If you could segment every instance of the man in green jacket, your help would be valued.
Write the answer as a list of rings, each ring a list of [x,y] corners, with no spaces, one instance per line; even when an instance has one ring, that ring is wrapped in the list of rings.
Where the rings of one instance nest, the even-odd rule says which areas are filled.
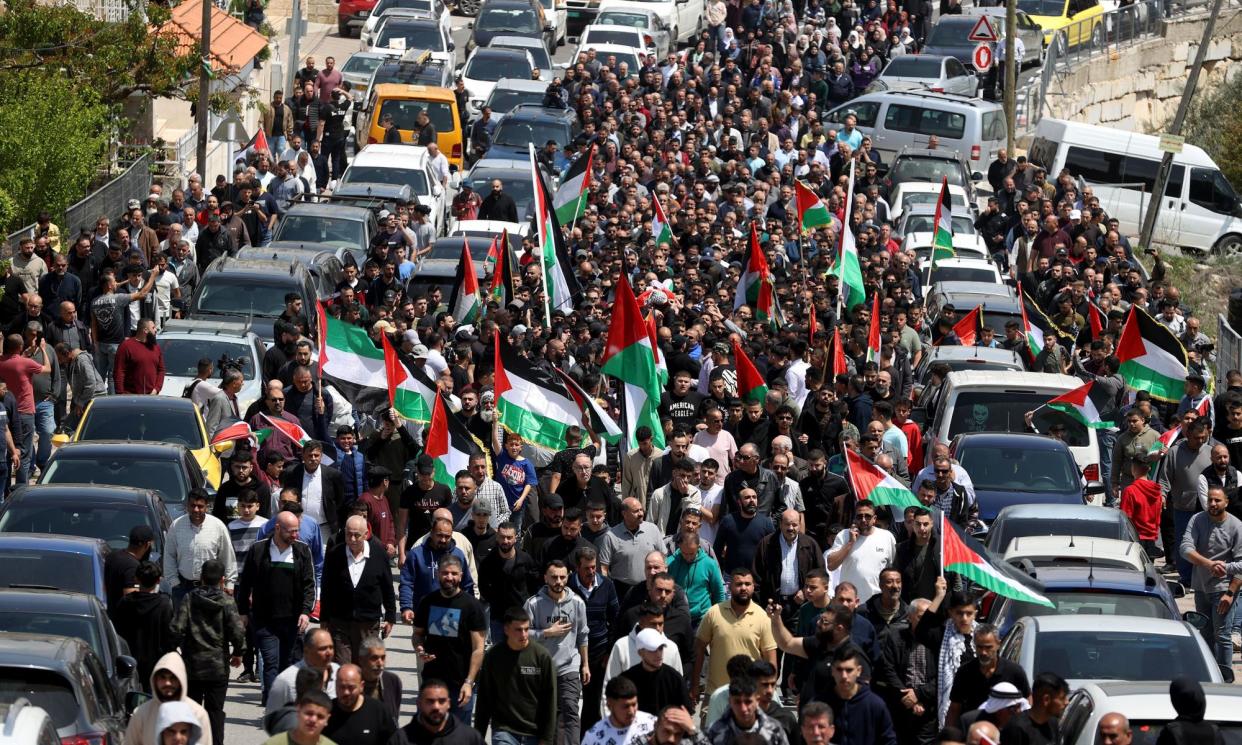
[[[492,728],[492,744],[497,745],[562,745],[555,742],[557,728],[556,699],[556,667],[549,652],[540,644],[530,644],[530,617],[524,609],[513,606],[504,613],[504,643],[495,645],[486,653],[477,686],[474,728],[485,737],[490,724]]]

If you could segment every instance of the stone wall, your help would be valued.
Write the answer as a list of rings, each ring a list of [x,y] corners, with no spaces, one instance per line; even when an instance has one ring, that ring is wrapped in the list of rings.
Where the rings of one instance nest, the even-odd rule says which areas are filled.
[[[1206,15],[1166,22],[1164,35],[1109,54],[1097,56],[1071,72],[1054,77],[1046,98],[1045,116],[1142,132],[1158,132],[1173,118],[1206,23]],[[1217,23],[1198,84],[1200,94],[1242,70],[1242,10],[1226,5]]]

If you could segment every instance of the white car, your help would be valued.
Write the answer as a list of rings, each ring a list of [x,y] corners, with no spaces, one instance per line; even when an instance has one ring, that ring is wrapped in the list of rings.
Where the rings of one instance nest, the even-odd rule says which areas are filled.
[[[671,31],[659,14],[649,8],[615,7],[615,0],[606,0],[601,4],[599,13],[594,20],[594,25],[624,26],[634,28],[651,37],[651,44],[654,48],[653,53],[662,59],[667,55],[675,51],[676,47],[671,35]]]
[[[558,48],[564,45],[567,39],[568,11],[566,0],[538,0],[543,8],[546,22],[553,27],[554,47]]]
[[[401,56],[409,49],[420,49],[430,51],[432,59],[442,61],[449,70],[455,69],[457,65],[455,46],[450,34],[440,25],[439,19],[429,13],[404,9],[393,9],[383,16],[380,20],[368,51],[384,53],[394,56]]]
[[[952,237],[954,249],[957,258],[966,258],[987,259],[989,255],[986,244],[977,235],[955,232]],[[934,233],[928,232],[913,232],[905,236],[901,244],[901,252],[914,251],[920,261],[931,258]]]
[[[485,220],[457,220],[453,219],[450,225],[449,236],[481,237],[492,237],[500,235],[507,230],[511,238],[517,237],[520,248],[520,238],[527,236],[530,229],[530,222],[516,223],[503,221]]]
[[[478,116],[481,108],[491,95],[498,82],[503,78],[510,77],[528,78],[536,66],[533,57],[526,50],[489,47],[475,48],[459,74],[467,90],[467,115],[471,120]]]
[[[239,408],[243,411],[262,396],[262,361],[266,350],[263,341],[250,329],[249,324],[198,319],[192,321],[175,319],[167,322],[156,340],[162,351],[166,372],[160,395],[181,397],[186,387],[196,378],[199,359],[210,359],[216,367],[217,379],[227,365],[242,371],[244,383],[237,396]]]
[[[634,27],[599,23],[594,23],[585,27],[580,38],[580,46],[598,46],[606,44],[614,44],[643,50],[648,54],[658,54],[654,38],[642,30]]]
[[[546,48],[538,37],[527,37],[508,34],[494,36],[488,44],[488,48],[502,48],[526,50],[531,56],[540,74],[540,81],[546,86],[553,78],[555,74],[553,61]],[[517,75],[509,75],[505,77],[515,78]]]
[[[899,183],[892,187],[888,200],[890,207],[890,220],[895,222],[909,205],[924,204],[935,204],[939,197],[941,189],[941,183],[931,183],[909,181]],[[966,190],[960,186],[949,183],[948,187],[951,211],[955,214],[969,214],[974,215],[977,211]]]
[[[1157,741],[1166,724],[1176,718],[1178,713],[1173,707],[1169,693],[1169,683],[1165,681],[1140,683],[1124,681],[1087,682],[1070,694],[1068,705],[1061,717],[1061,742],[1065,745],[1097,745],[1099,721],[1112,712],[1124,715],[1128,720],[1135,745],[1146,745]],[[1218,725],[1227,743],[1236,742],[1242,730],[1242,687],[1230,685],[1232,675],[1225,675],[1226,683],[1203,683],[1205,705],[1204,720]]]
[[[606,9],[615,10],[649,10],[659,15],[665,26],[670,32],[673,48],[681,43],[696,38],[705,25],[705,4],[703,0],[660,0],[656,2],[646,2],[642,0],[608,0],[599,6],[601,12]]]
[[[445,34],[451,36],[451,13],[442,0],[378,0],[368,16],[360,32],[360,48],[366,50],[370,48],[377,28],[382,18],[394,9],[407,9],[421,11],[439,19]]]
[[[524,80],[505,78],[497,82],[490,95],[483,104],[492,109],[494,120],[512,110],[517,106],[524,104],[530,104],[541,105],[548,85],[542,81]]]
[[[451,190],[456,177],[450,178],[448,188],[442,187],[430,166],[426,148],[422,146],[385,144],[370,144],[357,153],[342,177],[342,183],[376,183],[409,185],[419,203],[428,206],[431,210],[430,217],[437,235],[442,235],[445,229]]]
[[[920,55],[907,54],[894,57],[868,87],[865,92],[913,90],[955,94],[973,97],[978,93],[979,81],[975,73],[969,70],[954,56]]]
[[[596,52],[596,59],[602,64],[607,64],[610,58],[614,58],[619,69],[620,63],[627,63],[628,69],[626,77],[637,77],[639,70],[642,66],[642,55],[646,55],[646,49],[612,44],[595,44],[589,45],[580,43],[574,53],[570,58],[570,64],[576,64],[580,55],[592,51]]]
[[[1003,285],[1003,279],[997,265],[986,259],[966,258],[943,258],[932,267],[930,258],[920,261],[919,270],[925,292],[936,282],[949,282],[964,281],[994,284],[999,286]]]

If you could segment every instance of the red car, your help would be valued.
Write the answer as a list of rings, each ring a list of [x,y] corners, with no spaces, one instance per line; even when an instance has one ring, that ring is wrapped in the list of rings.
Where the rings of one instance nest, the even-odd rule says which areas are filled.
[[[378,0],[338,0],[338,29],[341,37],[351,37],[359,34],[366,20],[376,4]]]

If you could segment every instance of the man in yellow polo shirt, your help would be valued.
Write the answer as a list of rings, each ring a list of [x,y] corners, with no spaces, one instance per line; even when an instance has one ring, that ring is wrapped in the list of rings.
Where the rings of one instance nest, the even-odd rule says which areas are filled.
[[[730,577],[730,599],[712,606],[702,619],[695,642],[695,657],[690,692],[691,700],[697,702],[700,694],[700,681],[705,658],[710,650],[710,666],[706,687],[710,692],[729,682],[726,665],[734,655],[745,655],[755,659],[763,659],[776,666],[776,644],[767,618],[762,608],[752,601],[755,586],[752,571],[746,568],[735,568]]]

